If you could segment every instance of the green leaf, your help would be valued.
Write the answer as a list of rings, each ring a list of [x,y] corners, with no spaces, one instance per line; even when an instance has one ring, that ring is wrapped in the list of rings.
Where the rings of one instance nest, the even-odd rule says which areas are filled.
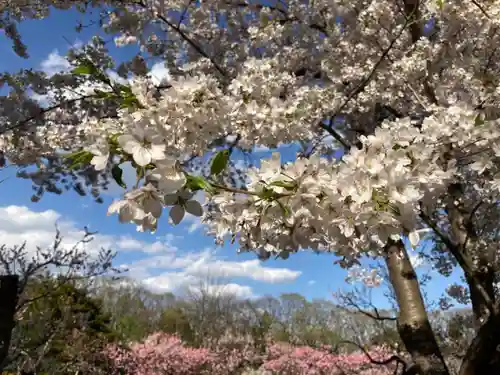
[[[484,119],[482,115],[483,114],[478,114],[475,118],[475,126],[478,126],[479,127],[484,125],[485,123]]]
[[[112,92],[107,92],[99,90],[96,89],[95,92],[97,97],[103,99],[111,99],[116,97],[116,95]]]
[[[278,205],[279,205],[283,212],[284,216],[288,216],[290,215],[290,211],[288,207],[283,204],[283,203],[278,200],[277,201]]]
[[[69,168],[72,169],[76,168],[80,165],[88,165],[92,159],[94,155],[90,152],[85,150],[80,150],[75,152],[68,155],[66,155],[63,157],[69,161]]]
[[[78,66],[71,71],[72,74],[75,75],[91,75],[96,72],[94,66],[89,63],[82,63],[84,64]]]
[[[285,181],[275,181],[271,183],[270,182],[269,186],[275,186],[284,188],[288,190],[292,190],[296,189],[296,184],[295,182]]]
[[[79,150],[72,153],[64,155],[63,156],[64,159],[73,159],[77,157],[81,154],[85,152],[85,150]]]
[[[276,194],[274,191],[274,190],[264,187],[262,191],[259,195],[260,198],[264,200],[272,200]]]
[[[111,173],[113,178],[118,185],[123,188],[126,188],[126,184],[124,183],[122,178],[123,174],[123,171],[119,165],[116,165],[112,168]]]
[[[139,180],[143,178],[144,177],[145,167],[137,166],[136,167],[136,176],[138,180],[139,178]]]
[[[124,98],[123,98],[120,104],[120,108],[127,108],[134,109],[139,107],[139,102],[136,98],[135,96],[128,96]]]
[[[226,167],[229,160],[229,150],[224,150],[219,152],[218,152],[214,158],[211,165],[211,174],[213,175],[217,175],[221,173]]]
[[[207,180],[200,176],[187,175],[187,187],[193,191],[204,190],[210,193],[215,191],[213,187]]]
[[[442,10],[444,6],[444,0],[436,0],[436,3],[439,9]]]
[[[132,90],[130,86],[125,85],[121,84],[117,84],[116,86],[119,91],[124,94],[126,94],[123,96],[133,96]]]

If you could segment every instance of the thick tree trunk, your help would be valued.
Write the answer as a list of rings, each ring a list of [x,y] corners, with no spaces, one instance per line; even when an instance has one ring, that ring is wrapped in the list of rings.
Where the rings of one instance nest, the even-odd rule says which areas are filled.
[[[19,277],[16,275],[2,275],[0,278],[0,373],[6,365],[11,340],[12,330],[14,326],[16,309],[18,298]]]
[[[386,262],[388,269],[391,283],[394,289],[399,308],[398,327],[398,331],[405,346],[412,357],[417,369],[416,373],[423,375],[450,375],[432,329],[427,314],[417,277],[402,241],[391,241],[386,248]]]
[[[496,314],[490,316],[486,323],[482,325],[478,331],[476,336],[469,347],[463,360],[460,368],[459,375],[487,375],[500,374],[499,340],[500,336],[500,314]]]
[[[449,185],[448,192],[447,210],[454,242],[448,246],[463,270],[469,288],[476,328],[476,336],[468,348],[460,368],[459,375],[473,375],[500,374],[500,312],[494,289],[495,277],[494,271],[490,265],[495,255],[480,251],[476,248],[477,240],[477,235],[470,209],[467,209],[463,202],[463,186],[459,183]],[[476,258],[471,257],[474,250]]]

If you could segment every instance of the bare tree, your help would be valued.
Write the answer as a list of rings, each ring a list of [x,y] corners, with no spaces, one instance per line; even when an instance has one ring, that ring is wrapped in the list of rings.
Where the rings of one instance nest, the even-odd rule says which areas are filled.
[[[27,358],[27,354],[22,348],[22,338],[15,335],[16,324],[24,319],[30,305],[55,293],[63,286],[68,285],[83,287],[90,285],[98,276],[120,272],[111,266],[116,253],[108,249],[97,249],[91,252],[85,249],[85,245],[90,243],[94,238],[94,233],[89,232],[86,228],[82,238],[76,243],[68,247],[62,244],[63,237],[57,227],[54,242],[47,248],[38,247],[31,252],[26,243],[15,246],[8,246],[4,245],[0,247],[0,296],[2,303],[0,307],[0,371],[13,362],[23,357],[23,362],[40,363],[48,348],[52,338],[60,327],[55,326],[47,327],[46,337],[40,344],[43,348],[37,352],[38,358]],[[34,292],[26,293],[30,284],[50,280],[50,287],[40,288]]]

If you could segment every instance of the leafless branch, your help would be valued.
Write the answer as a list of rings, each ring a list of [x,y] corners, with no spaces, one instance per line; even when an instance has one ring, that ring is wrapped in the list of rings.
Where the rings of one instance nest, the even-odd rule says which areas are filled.
[[[350,294],[339,294],[338,297],[345,305],[347,311],[349,307],[354,308],[356,311],[374,320],[381,321],[395,321],[398,320],[394,317],[381,315],[377,307],[370,302],[367,303],[373,311],[373,312],[368,311],[364,309],[352,298]],[[340,306],[343,307],[345,306]]]
[[[476,0],[471,0],[471,1],[481,12],[484,15],[489,19],[491,19],[491,18],[484,7]]]
[[[40,111],[13,125],[5,127],[0,129],[0,135],[12,130],[17,129],[22,127],[28,123],[38,118],[39,118],[45,114],[55,110],[63,107],[63,106],[72,104],[81,101],[94,98],[98,98],[96,94],[88,94],[90,95],[85,95],[75,98],[60,102],[51,106],[44,108],[40,108]]]
[[[348,344],[351,345],[355,346],[364,353],[371,363],[379,365],[387,365],[393,362],[397,362],[405,365],[406,367],[406,361],[399,356],[397,355],[393,355],[386,359],[381,361],[374,359],[367,350],[366,348],[359,344],[353,341],[347,340],[341,340],[338,345]]]

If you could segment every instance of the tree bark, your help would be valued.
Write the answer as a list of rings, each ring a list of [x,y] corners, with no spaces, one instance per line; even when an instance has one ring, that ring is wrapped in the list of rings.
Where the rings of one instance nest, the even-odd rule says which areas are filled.
[[[492,314],[484,324],[479,329],[475,337],[469,347],[463,360],[459,371],[459,375],[473,375],[500,374],[499,338],[500,336],[500,314]]]
[[[398,327],[398,331],[405,346],[411,356],[416,368],[416,373],[423,375],[449,375],[449,372],[436,339],[428,318],[416,273],[410,261],[406,250],[402,241],[390,241],[386,247],[386,263],[388,268],[390,280],[395,292],[396,298],[399,306]]]
[[[9,351],[12,334],[12,329],[14,328],[15,320],[15,315],[18,299],[19,277],[16,275],[2,275],[0,278],[0,372],[2,372],[5,366]]]

